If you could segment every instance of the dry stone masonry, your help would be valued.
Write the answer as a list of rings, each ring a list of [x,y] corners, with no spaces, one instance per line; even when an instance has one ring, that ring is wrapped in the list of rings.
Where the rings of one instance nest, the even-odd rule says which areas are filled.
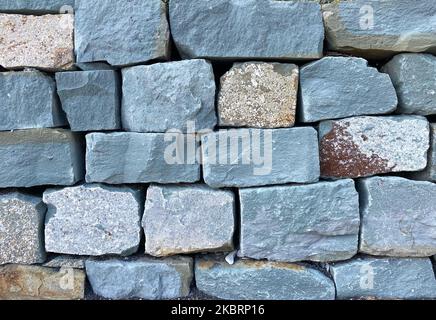
[[[201,299],[205,298],[255,300],[436,299],[436,183],[436,2],[432,0],[320,0],[126,0],[0,0],[0,299],[72,299]]]

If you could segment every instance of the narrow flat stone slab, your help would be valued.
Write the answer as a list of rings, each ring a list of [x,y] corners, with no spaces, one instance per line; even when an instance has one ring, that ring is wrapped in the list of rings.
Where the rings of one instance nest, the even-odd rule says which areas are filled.
[[[396,172],[419,171],[424,169],[427,164],[427,154],[429,147],[429,123],[424,117],[413,116],[364,117],[366,116],[321,122],[319,127],[320,135],[320,149],[321,177],[338,179],[343,178],[355,178],[375,175],[383,173]]]
[[[12,13],[33,14],[56,13],[65,13],[65,11],[70,11],[74,6],[74,0],[37,0],[39,1],[31,0],[2,0],[0,3],[0,12]]]
[[[195,273],[196,285],[199,290],[211,296],[222,299],[231,300],[335,300],[335,290],[333,281],[321,272],[315,269],[296,264],[247,260],[238,260],[234,265],[230,265],[223,259],[207,258],[196,258],[195,269]]]
[[[87,145],[86,162],[86,182],[102,182],[112,184],[139,183],[192,183],[200,180],[200,167],[196,160],[195,152],[199,145],[194,135],[171,134],[167,135],[160,133],[133,133],[122,132],[109,134],[97,133],[91,133],[86,136]]]
[[[86,0],[76,0],[75,45],[78,63],[103,61],[115,66],[123,66],[142,63],[155,59],[166,59],[169,55],[169,28],[166,16],[166,2],[159,0],[132,0],[128,1]]]
[[[106,70],[94,70],[96,71],[70,72],[66,72],[56,73],[57,91],[61,101],[62,108],[65,112],[72,131],[87,131],[116,130],[121,128],[120,109],[120,105],[121,97],[119,80],[116,71]]]
[[[45,263],[43,265],[44,267],[57,268],[66,268],[81,269],[85,269],[85,262],[87,258],[86,256],[61,255],[59,255],[52,258],[51,258]]]
[[[0,266],[0,300],[78,300],[84,298],[85,284],[85,272],[81,270],[71,269],[63,269],[59,270],[51,268],[47,268],[36,266],[12,265]]]
[[[255,0],[241,1],[237,0],[193,1],[173,0],[169,4],[169,12],[172,35],[177,48],[183,57],[198,57],[222,60],[227,59],[235,60],[256,58],[280,60],[316,59],[322,57],[323,51],[324,30],[320,5],[314,2]]]
[[[395,89],[389,77],[385,74],[381,73],[375,68],[369,67],[367,61],[361,58],[347,57],[325,57],[325,58],[309,64],[301,68],[301,101],[300,106],[301,120],[304,122],[316,122],[322,120],[335,119],[361,115],[370,115],[390,113],[396,109],[398,101]]]
[[[0,28],[2,31],[2,37],[0,43],[0,66],[6,69],[21,69],[27,67],[32,67],[50,71],[71,69],[75,64],[73,35],[74,31],[74,14],[69,14],[47,15],[37,16],[13,14],[4,14],[0,13]]]
[[[241,187],[260,186],[272,184],[299,183],[317,182],[319,178],[319,160],[316,130],[310,127],[302,128],[280,129],[253,129],[223,130],[202,135],[203,172],[205,182],[210,186],[215,188],[228,187]]]
[[[162,299],[175,299],[184,297],[189,295],[190,287],[193,277],[193,263],[192,258],[184,257],[174,257],[163,260],[144,257],[138,258],[122,259],[90,260],[86,260],[86,273],[94,292],[99,296],[110,299],[129,299],[136,298],[153,300]]]
[[[29,130],[22,130],[10,132],[0,132],[0,170],[0,188],[13,187],[27,187],[43,185],[72,185],[82,179],[84,175],[83,155],[82,144],[80,137],[66,130],[54,129],[33,129]]]
[[[171,130],[187,132],[190,121],[196,130],[213,129],[217,122],[215,110],[215,95],[216,87],[212,65],[204,60],[185,60],[175,62],[161,63],[145,66],[140,66],[123,69],[123,88],[122,121],[125,130],[139,132],[165,132]]]
[[[336,285],[338,299],[436,299],[436,282],[431,262],[429,258],[381,258],[364,257],[353,260],[334,264],[329,267]]]
[[[399,54],[389,61],[381,70],[387,73],[391,78],[399,98],[398,112],[403,114],[436,115],[436,80],[434,76],[436,72],[436,57],[429,54]]]
[[[98,185],[81,185],[81,186],[59,189],[47,189],[43,195],[43,200],[48,206],[45,224],[45,247],[48,252],[77,255],[83,255],[98,256],[114,254],[127,256],[136,252],[139,246],[141,235],[140,222],[143,197],[141,190],[125,187],[118,187]]]
[[[148,188],[142,224],[144,228],[146,240],[145,245],[145,253],[155,256],[167,256],[171,255],[201,252],[224,252],[233,250],[233,238],[235,227],[235,197],[232,191],[215,190],[203,185],[175,186],[161,186],[153,185]]]
[[[18,264],[27,264],[44,263],[46,256],[44,246],[44,220],[46,211],[46,207],[43,203],[41,198],[14,191],[12,192],[4,191],[0,193],[0,265],[13,263]]]
[[[299,70],[298,66],[291,64],[252,62],[245,63],[236,63],[221,79],[221,86],[218,98],[218,110],[220,126],[246,127],[263,128],[273,128],[290,127],[294,126],[299,80]]]
[[[361,208],[362,221],[361,228],[360,251],[368,254],[375,255],[405,257],[422,257],[436,254],[436,226],[434,222],[436,218],[436,185],[429,182],[414,181],[398,177],[374,177],[361,180],[358,185],[360,196],[363,204]]]
[[[426,0],[414,2],[412,11],[410,0],[390,0],[386,1],[372,0],[356,0],[352,1],[343,1],[322,5],[327,40],[330,50],[339,51],[380,59],[391,55],[397,52],[436,52],[436,22],[433,18],[436,14],[436,3],[432,0]]]
[[[56,92],[56,85],[53,79],[49,76],[43,73],[36,71],[27,71],[25,72],[10,72],[0,73],[0,95],[2,98],[0,102],[0,107],[2,114],[0,121],[0,130],[4,131],[22,129],[43,128],[58,127],[68,124],[57,101]]]
[[[320,182],[312,185],[288,186],[240,189],[241,215],[241,227],[239,256],[249,258],[291,262],[307,260],[320,262],[344,260],[351,258],[357,253],[360,221],[358,194],[351,179],[332,182]]]

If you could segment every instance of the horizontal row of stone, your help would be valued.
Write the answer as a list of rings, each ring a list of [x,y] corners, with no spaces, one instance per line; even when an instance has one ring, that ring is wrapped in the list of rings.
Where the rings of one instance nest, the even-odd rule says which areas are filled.
[[[118,66],[137,64],[152,60],[169,58],[170,24],[172,37],[182,57],[218,59],[255,59],[302,60],[322,58],[325,32],[329,49],[374,57],[384,57],[396,52],[436,52],[436,27],[433,17],[436,13],[436,6],[433,0],[421,0],[410,13],[410,0],[374,1],[361,0],[328,4],[321,7],[317,2],[293,1],[251,0],[242,2],[238,0],[193,1],[177,0],[166,1],[156,0],[132,0],[128,2],[97,0],[76,0],[74,9],[71,1],[25,1],[7,0],[0,3],[0,12],[49,13],[57,10],[70,14],[23,17],[19,15],[0,14],[3,40],[0,44],[0,65],[6,68],[37,67],[48,69],[70,69],[74,62],[74,47],[77,54],[77,61],[81,63],[103,61]],[[72,13],[75,8],[75,24]],[[169,23],[167,19],[167,9],[169,13]]]
[[[363,115],[374,115],[390,113],[396,110],[400,113],[426,115],[436,114],[436,81],[433,76],[436,71],[436,57],[426,54],[401,54],[394,57],[383,69],[389,76],[369,67],[365,59],[350,57],[327,57],[299,68],[292,64],[256,62],[237,63],[222,78],[217,102],[218,118],[215,113],[215,100],[216,88],[213,69],[210,63],[205,60],[187,60],[126,68],[122,70],[122,86],[115,70],[94,70],[56,73],[56,82],[49,76],[37,71],[0,73],[0,93],[5,99],[0,103],[5,113],[0,121],[0,130],[28,129],[65,126],[69,123],[72,131],[97,131],[122,129],[137,132],[195,131],[212,130],[217,124],[223,127],[278,128],[291,127],[296,123],[297,95],[300,86],[300,120],[305,123]],[[56,93],[61,97],[59,105]]]
[[[159,259],[146,257],[90,259],[84,259],[82,268],[75,268],[63,266],[60,269],[36,266],[10,265],[0,267],[0,299],[84,299],[85,273],[95,294],[106,299],[172,299],[188,297],[194,276],[197,289],[211,297],[232,300],[323,300],[346,299],[436,299],[436,282],[430,258],[384,258],[362,257],[345,262],[328,265],[329,274],[324,271],[308,265],[248,260],[239,260],[230,266],[222,257],[206,256],[194,259],[187,257],[178,257]]]
[[[436,185],[429,182],[419,182],[397,177],[374,177],[360,180],[357,185],[360,197],[352,180],[344,180],[306,185],[279,186],[243,189],[239,190],[241,222],[235,223],[235,195],[230,191],[212,189],[204,185],[165,186],[153,185],[148,188],[144,207],[144,197],[142,189],[96,185],[85,185],[60,189],[49,189],[44,192],[43,199],[18,192],[3,192],[0,196],[0,264],[14,263],[31,264],[45,262],[46,252],[92,256],[115,255],[129,256],[138,251],[142,234],[141,223],[145,233],[145,253],[158,257],[203,252],[228,252],[235,249],[234,236],[236,225],[240,225],[240,247],[238,253],[240,257],[288,262],[305,261],[329,262],[349,259],[359,252],[373,255],[401,257],[425,257],[436,255]]]

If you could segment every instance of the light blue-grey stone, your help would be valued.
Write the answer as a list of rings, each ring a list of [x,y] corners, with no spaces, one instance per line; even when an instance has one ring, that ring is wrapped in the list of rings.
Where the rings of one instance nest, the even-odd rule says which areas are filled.
[[[0,188],[13,187],[27,187],[43,185],[73,185],[84,177],[83,144],[79,136],[66,130],[56,129],[33,129],[8,132],[0,132]]]
[[[110,299],[130,299],[135,298],[155,300],[160,299],[172,299],[181,298],[189,295],[191,282],[193,277],[193,263],[192,258],[184,257],[174,257],[163,260],[145,257],[136,257],[127,259],[87,260],[85,264],[86,266],[86,273],[94,293],[102,297]]]
[[[222,60],[223,59],[264,59],[287,60],[316,59],[322,57],[323,51],[324,30],[320,5],[314,2],[258,0],[210,0],[200,1],[170,0],[169,5],[169,11],[171,30],[172,35],[177,48],[183,57],[198,57]]]
[[[385,74],[379,72],[376,68],[368,67],[368,62],[362,58],[346,57],[327,57],[302,67],[300,71],[300,89],[300,113],[302,122],[316,122],[322,120],[343,118],[352,116],[390,113],[396,109],[398,101],[394,87],[389,77]]]
[[[347,262],[336,263],[330,266],[330,271],[333,276],[336,287],[338,299],[436,299],[436,282],[435,277],[430,259],[426,258],[383,258],[361,257]]]
[[[169,28],[166,16],[166,2],[159,0],[140,0],[118,1],[96,0],[76,0],[75,25],[75,46],[78,63],[90,62],[99,62],[103,61],[115,66],[122,66],[142,63],[156,59],[166,59],[169,54]]]
[[[299,183],[308,183],[318,181],[320,174],[317,134],[316,129],[309,127],[281,129],[252,129],[222,130],[201,135],[202,146],[204,180],[210,186],[215,188],[226,187],[242,187],[261,186],[274,184]]]
[[[109,65],[108,63],[104,62],[90,62],[88,63],[75,63],[76,67],[82,71],[86,71],[103,70],[115,70],[116,68]]]
[[[120,132],[111,134],[97,133],[91,133],[86,136],[87,145],[86,160],[86,182],[102,182],[112,184],[137,183],[192,183],[200,180],[200,166],[197,161],[195,151],[200,147],[194,135],[151,133],[139,133]]]
[[[280,186],[244,189],[240,189],[241,223],[240,246],[239,256],[243,257],[276,261],[294,262],[306,260],[322,262],[344,260],[351,258],[357,253],[360,221],[358,193],[355,188],[353,180],[348,179],[334,182],[321,182],[309,185],[291,186]]]
[[[371,255],[405,257],[422,257],[436,255],[436,184],[428,182],[414,181],[398,177],[373,177],[359,181],[358,186],[361,202],[361,222],[360,251]]]
[[[187,132],[190,121],[196,130],[213,129],[217,122],[215,107],[215,93],[216,87],[212,65],[204,60],[185,60],[174,62],[153,64],[148,66],[138,66],[122,70],[123,80],[122,122],[125,130],[139,132],[165,132],[172,129]]]
[[[230,265],[223,259],[218,259],[206,257],[196,259],[195,268],[195,273],[196,285],[199,290],[211,296],[228,300],[335,300],[335,289],[333,281],[321,272],[313,268],[296,264],[246,260],[238,260],[235,264]]]
[[[56,13],[70,13],[74,7],[75,1],[73,0],[0,0],[0,12],[12,13],[33,14]]]
[[[391,78],[397,92],[399,100],[398,112],[404,114],[408,114],[431,115],[436,114],[436,57],[429,54],[398,54],[382,68],[382,71],[387,73]]]
[[[407,176],[410,178],[420,180],[424,180],[436,182],[436,124],[432,123],[430,126],[431,135],[430,133],[430,149],[428,153],[428,158],[427,167],[423,171],[417,172],[412,173]]]
[[[49,76],[38,71],[26,71],[24,72],[10,72],[0,73],[0,95],[2,98],[0,102],[1,117],[0,118],[0,131],[20,129],[45,128],[64,126],[67,122],[58,103],[56,95],[56,86],[54,80]]]
[[[436,5],[435,0],[423,0],[411,2],[410,0],[355,0],[351,1],[337,1],[322,6],[327,42],[331,50],[363,55],[373,58],[381,58],[392,55],[396,52],[436,52]]]
[[[121,125],[120,114],[120,103],[121,99],[120,86],[118,75],[116,71],[106,70],[96,70],[94,71],[62,72],[56,74],[57,91],[61,101],[62,108],[65,112],[72,131],[90,131],[113,130],[120,129]]]

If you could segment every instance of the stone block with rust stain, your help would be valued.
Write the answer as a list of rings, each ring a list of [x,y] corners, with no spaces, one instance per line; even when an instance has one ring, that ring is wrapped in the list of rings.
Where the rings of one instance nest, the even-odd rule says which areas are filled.
[[[68,268],[59,269],[48,268],[36,266],[12,265],[7,265],[0,268],[0,300],[78,300],[84,298],[85,284],[85,274],[83,270],[72,269]]]
[[[320,149],[321,177],[334,179],[363,177],[392,172],[410,172],[423,170],[427,164],[427,155],[430,144],[430,127],[428,122],[424,117],[416,116],[388,116],[386,117],[357,117],[333,121],[327,121],[321,122],[319,127],[320,135]]]
[[[21,69],[27,67],[32,67],[50,71],[71,69],[74,65],[75,60],[74,51],[73,33],[74,27],[74,15],[68,14],[33,16],[14,14],[0,14],[0,30],[2,30],[0,37],[0,66],[9,69]]]
[[[263,128],[269,128],[292,127],[295,122],[295,117],[299,76],[299,67],[293,64],[268,63],[258,62],[236,63],[232,69],[221,78],[221,88],[218,99],[218,104],[219,124],[222,126],[229,126]]]

